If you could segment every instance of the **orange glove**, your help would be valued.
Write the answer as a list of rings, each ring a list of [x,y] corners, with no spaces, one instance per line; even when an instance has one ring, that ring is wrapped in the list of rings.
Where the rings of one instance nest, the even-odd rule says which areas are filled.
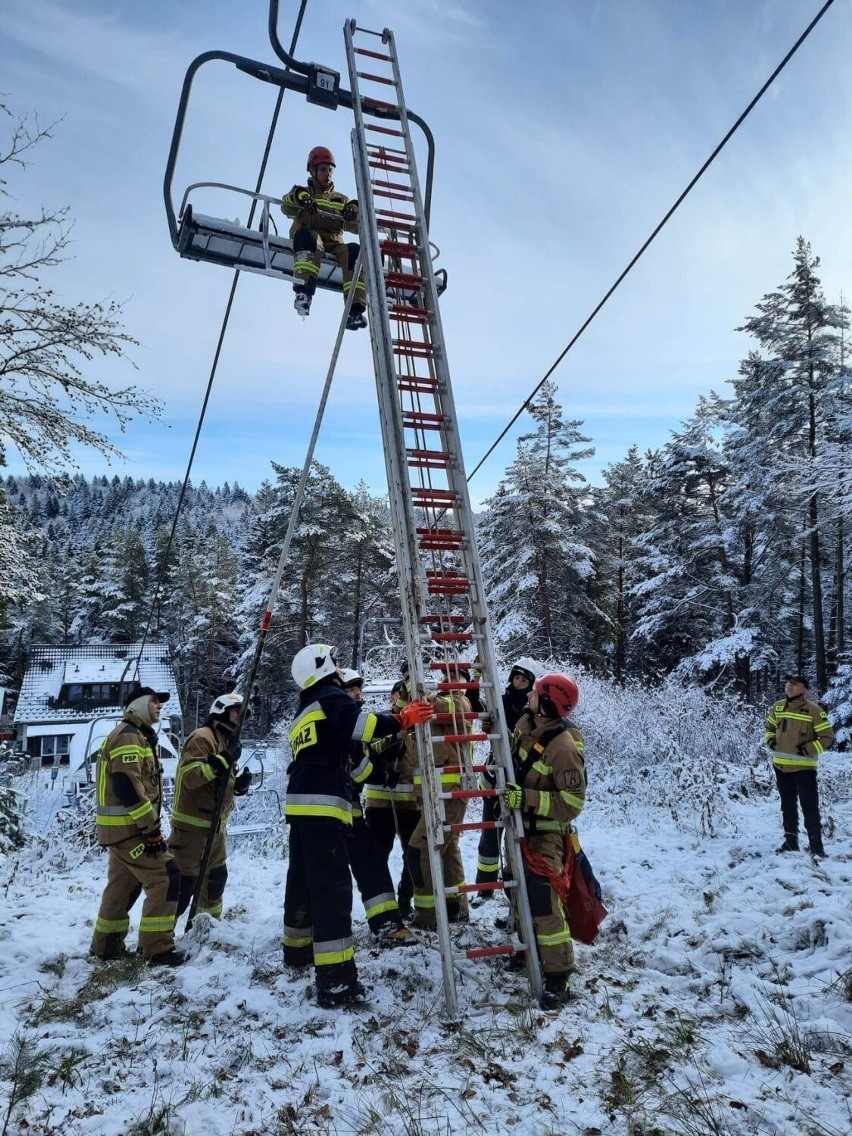
[[[434,710],[432,704],[427,701],[413,701],[404,707],[399,717],[401,724],[404,730],[408,730],[419,724],[425,723],[431,720],[434,716]]]

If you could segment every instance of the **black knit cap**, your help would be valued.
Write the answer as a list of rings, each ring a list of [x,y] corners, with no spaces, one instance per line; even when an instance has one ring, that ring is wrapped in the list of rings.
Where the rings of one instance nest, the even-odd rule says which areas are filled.
[[[807,678],[801,674],[797,673],[793,674],[787,674],[783,676],[783,682],[793,682],[801,684],[807,689],[809,685]]]
[[[124,708],[128,707],[130,703],[141,697],[155,698],[162,704],[168,701],[170,697],[170,692],[157,692],[153,688],[146,686],[135,686],[125,697],[123,703]]]

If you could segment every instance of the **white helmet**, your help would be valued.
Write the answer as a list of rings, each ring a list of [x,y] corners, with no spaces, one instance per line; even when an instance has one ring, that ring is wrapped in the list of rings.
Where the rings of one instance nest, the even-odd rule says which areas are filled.
[[[337,669],[337,664],[335,656],[336,648],[326,644],[309,644],[303,648],[294,656],[291,667],[292,677],[301,690],[307,689],[326,676],[336,673]]]
[[[518,673],[528,680],[531,687],[542,674],[542,669],[536,661],[528,657],[521,657],[512,666],[509,673],[509,681],[511,682],[514,674]]]
[[[234,692],[221,695],[214,699],[209,710],[209,715],[211,716],[223,714],[233,707],[241,707],[243,703],[243,696]]]
[[[363,676],[355,670],[346,668],[342,670],[341,678],[344,688],[355,685],[363,686],[364,682]]]

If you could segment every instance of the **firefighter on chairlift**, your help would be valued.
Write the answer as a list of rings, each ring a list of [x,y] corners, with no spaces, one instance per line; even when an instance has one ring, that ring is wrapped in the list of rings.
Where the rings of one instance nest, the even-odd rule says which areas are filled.
[[[224,891],[227,879],[227,819],[233,807],[234,797],[246,794],[252,781],[248,768],[236,775],[236,765],[241,754],[241,745],[236,735],[243,699],[239,693],[226,693],[213,699],[207,720],[186,739],[177,767],[169,847],[180,869],[180,896],[177,914],[181,915],[189,906],[198,881],[198,876],[216,805],[220,781],[226,780],[221,813],[213,842],[206,878],[201,887],[197,910],[218,918],[222,915]]]
[[[511,738],[516,780],[506,786],[502,798],[507,808],[520,810],[526,838],[522,847],[527,890],[545,985],[541,1002],[544,1009],[558,1009],[570,997],[570,975],[574,968],[573,942],[563,901],[568,886],[562,871],[568,861],[572,822],[580,813],[585,803],[586,783],[584,758],[575,738],[576,727],[565,722],[579,702],[579,689],[571,677],[553,673],[537,678],[528,697],[528,707],[518,720]]]
[[[171,695],[138,685],[125,697],[123,719],[111,732],[98,752],[96,774],[97,796],[97,834],[99,844],[109,852],[108,873],[89,953],[104,961],[120,959],[127,954],[125,942],[129,927],[129,912],[141,893],[145,892],[138,937],[139,950],[150,965],[179,966],[185,961],[185,953],[175,949],[174,936],[179,889],[179,870],[161,832],[162,778],[157,737],[154,727],[160,718],[161,708]]]
[[[353,821],[349,839],[350,865],[364,906],[371,931],[382,948],[410,945],[418,941],[404,925],[389,869],[387,856],[364,818],[360,797],[360,786],[372,778],[384,782],[385,774],[378,759],[368,745],[357,743],[352,746],[351,775],[354,786],[353,799]],[[351,669],[344,669],[341,674],[344,690],[353,701],[360,704],[363,696],[363,676]]]
[[[310,643],[294,656],[291,675],[300,689],[299,710],[288,735],[292,754],[284,815],[289,826],[289,857],[285,895],[283,944],[285,964],[296,968],[314,964],[317,1003],[324,1008],[356,1005],[364,1000],[364,991],[358,982],[351,922],[352,892],[348,839],[353,821],[353,788],[349,754],[354,743],[368,743],[374,738],[392,735],[433,718],[432,705],[421,700],[410,703],[398,717],[366,711],[345,693],[332,646]]]
[[[303,319],[309,315],[324,252],[336,258],[343,274],[344,302],[352,286],[353,272],[360,249],[358,242],[343,242],[344,231],[358,233],[359,203],[334,189],[333,179],[336,163],[332,152],[324,146],[316,146],[310,151],[307,161],[308,185],[295,185],[283,198],[281,211],[294,220],[290,231],[294,253],[294,308]],[[366,293],[363,283],[360,279],[356,285],[346,327],[354,331],[366,327]]]

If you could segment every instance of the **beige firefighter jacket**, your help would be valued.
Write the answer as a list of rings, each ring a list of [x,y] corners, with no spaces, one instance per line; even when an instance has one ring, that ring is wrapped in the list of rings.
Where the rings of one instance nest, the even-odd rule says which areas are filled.
[[[525,830],[533,832],[557,831],[566,832],[584,807],[586,787],[584,759],[575,737],[581,733],[572,721],[568,727],[563,721],[537,717],[527,711],[520,718],[512,735],[512,752],[525,794],[525,806],[522,814]],[[560,725],[566,727],[555,733]]]
[[[282,199],[282,211],[287,216],[294,219],[290,231],[291,239],[299,228],[304,226],[318,233],[327,241],[342,243],[344,232],[358,233],[358,222],[344,222],[340,215],[344,207],[351,199],[335,190],[332,182],[324,191],[320,188],[313,178],[309,177],[306,185],[295,185]],[[322,213],[310,213],[303,209],[297,200],[298,194],[306,189],[311,194]],[[324,213],[337,214],[339,219],[322,215]]]
[[[773,765],[784,773],[805,770],[816,770],[820,754],[832,746],[834,735],[825,710],[803,694],[791,699],[781,699],[774,704],[766,720],[766,742],[773,752]]]
[[[97,832],[99,845],[114,845],[126,839],[154,832],[159,826],[162,795],[162,780],[156,735],[151,727],[145,724],[131,710],[126,710],[122,721],[110,734],[101,746],[96,763],[97,809]]]
[[[218,784],[216,771],[207,760],[215,754],[222,753],[233,732],[220,721],[200,727],[191,733],[185,743],[177,767],[172,815],[172,833],[192,829],[209,829],[215,812]],[[235,771],[232,767],[228,772],[221,816],[222,828],[233,808]]]
[[[472,732],[472,720],[455,714],[471,712],[471,705],[463,690],[454,690],[427,697],[433,705],[436,716],[450,714],[454,716],[453,720],[443,723],[432,720],[429,725],[432,736],[468,734]],[[449,743],[434,741],[433,746],[434,766],[439,769],[445,766],[461,766],[463,762],[463,746],[471,751],[471,743]],[[445,791],[459,788],[461,783],[461,773],[442,773],[440,777],[441,788]],[[413,730],[406,738],[406,747],[412,755],[411,759],[417,767],[416,737]],[[422,777],[418,774],[414,775],[415,797],[419,803],[422,798]]]

